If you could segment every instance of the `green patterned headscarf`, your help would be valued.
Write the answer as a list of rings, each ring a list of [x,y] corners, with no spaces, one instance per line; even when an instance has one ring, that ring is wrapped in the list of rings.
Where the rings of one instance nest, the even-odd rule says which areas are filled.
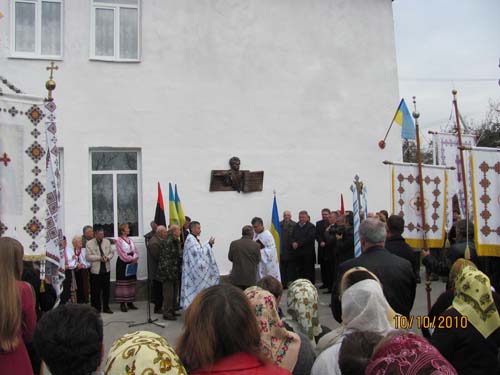
[[[152,332],[144,331],[138,331],[133,333],[127,334],[116,340],[109,351],[105,367],[104,375],[158,375],[162,374],[173,375],[188,375],[175,352],[164,338]]]
[[[316,288],[308,279],[297,279],[289,285],[287,295],[287,312],[291,315],[292,319],[298,323],[302,331],[311,341],[322,332],[322,329],[319,322],[318,303],[318,293]]]
[[[455,282],[455,296],[452,305],[460,314],[467,317],[468,323],[473,325],[481,334],[485,338],[489,337],[494,331],[500,327],[500,317],[493,299],[489,278],[485,274],[478,270],[471,267],[465,267],[458,276]]]

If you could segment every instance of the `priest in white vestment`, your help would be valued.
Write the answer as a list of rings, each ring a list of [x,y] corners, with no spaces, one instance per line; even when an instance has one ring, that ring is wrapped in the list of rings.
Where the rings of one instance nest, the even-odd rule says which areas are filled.
[[[214,257],[212,247],[215,241],[213,238],[202,245],[198,237],[201,233],[201,227],[199,222],[192,221],[190,225],[190,232],[185,241],[183,253],[182,275],[180,300],[181,308],[186,309],[192,302],[198,293],[207,288],[219,283],[219,272],[217,264]]]
[[[271,276],[281,281],[280,271],[275,242],[273,237],[269,230],[265,230],[262,219],[258,217],[254,217],[251,222],[255,232],[254,239],[261,247],[261,260],[258,267],[257,276],[257,280],[259,280],[265,276]]]

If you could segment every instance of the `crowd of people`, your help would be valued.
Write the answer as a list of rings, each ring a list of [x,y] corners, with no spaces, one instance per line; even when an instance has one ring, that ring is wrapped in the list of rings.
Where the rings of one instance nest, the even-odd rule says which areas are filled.
[[[287,210],[283,215],[280,259],[271,233],[265,229],[261,218],[255,217],[241,231],[242,236],[231,243],[228,254],[233,267],[228,277],[220,275],[213,253],[214,239],[200,242],[201,223],[189,220],[185,227],[152,225],[152,231],[145,236],[148,252],[148,273],[152,280],[152,302],[165,319],[176,320],[183,309],[183,330],[174,347],[158,334],[145,331],[129,333],[117,339],[107,353],[103,353],[104,337],[101,313],[112,313],[109,305],[110,283],[110,262],[115,252],[101,228],[84,227],[83,237],[75,236],[70,247],[65,243],[66,278],[58,307],[53,308],[58,296],[49,283],[40,283],[33,265],[23,261],[23,245],[11,238],[0,238],[0,374],[39,374],[42,360],[53,375],[136,374],[292,374],[296,375],[357,374],[375,375],[396,374],[500,374],[499,356],[500,338],[500,297],[492,287],[485,261],[475,252],[469,226],[457,219],[454,228],[456,238],[444,257],[436,257],[426,250],[421,254],[429,272],[449,274],[447,290],[436,300],[429,314],[434,324],[422,328],[423,337],[402,328],[401,320],[411,319],[420,269],[420,253],[408,246],[403,237],[404,218],[382,212],[370,215],[360,224],[359,233],[362,255],[354,257],[353,214],[323,209],[322,219],[313,225],[307,212],[301,210],[296,224]],[[137,247],[129,237],[129,225],[121,224],[114,244],[117,252],[115,298],[123,312],[134,309],[138,255]],[[321,291],[331,294],[331,311],[340,326],[332,330],[320,323],[318,304]],[[315,287],[315,262],[320,264],[322,286]],[[286,304],[282,300],[286,290]]]

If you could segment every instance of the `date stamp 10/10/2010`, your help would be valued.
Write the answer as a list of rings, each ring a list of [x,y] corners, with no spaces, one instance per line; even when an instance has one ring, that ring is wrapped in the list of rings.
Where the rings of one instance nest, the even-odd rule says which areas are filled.
[[[468,325],[468,320],[466,316],[436,316],[430,317],[426,315],[417,315],[408,317],[400,315],[396,315],[393,317],[394,321],[394,329],[411,329],[414,327],[418,329],[449,329],[453,328],[460,329],[465,329]]]

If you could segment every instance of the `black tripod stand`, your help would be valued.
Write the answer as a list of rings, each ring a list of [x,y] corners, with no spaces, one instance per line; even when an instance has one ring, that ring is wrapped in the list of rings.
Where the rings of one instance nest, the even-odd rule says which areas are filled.
[[[150,259],[149,261],[150,256],[148,251],[146,249],[147,253],[147,287],[147,319],[145,322],[129,324],[129,327],[133,327],[148,324],[152,324],[165,329],[165,325],[161,323],[157,323],[158,319],[151,319],[151,290],[150,269]]]

